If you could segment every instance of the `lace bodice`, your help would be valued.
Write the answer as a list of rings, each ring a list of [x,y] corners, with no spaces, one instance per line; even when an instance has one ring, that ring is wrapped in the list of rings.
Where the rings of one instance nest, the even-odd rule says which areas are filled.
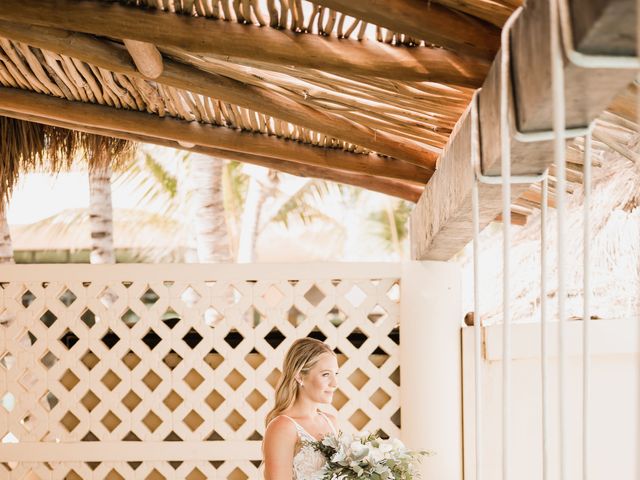
[[[323,469],[326,463],[324,456],[319,452],[308,445],[303,445],[299,451],[295,455],[293,461],[293,480],[321,480],[323,475]],[[304,428],[291,418],[283,415],[295,424],[300,440],[316,441],[317,439],[307,432]],[[331,421],[323,413],[319,412],[329,425],[334,434],[336,433],[335,429]]]

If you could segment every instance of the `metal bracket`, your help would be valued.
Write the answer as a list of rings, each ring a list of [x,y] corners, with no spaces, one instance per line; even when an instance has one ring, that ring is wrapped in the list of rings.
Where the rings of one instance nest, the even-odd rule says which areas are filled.
[[[475,178],[481,183],[493,185],[499,185],[503,183],[503,176],[499,175],[484,175],[481,171],[481,152],[479,134],[479,121],[478,116],[479,100],[478,102],[480,88],[474,94],[471,103],[470,111],[471,117],[471,133],[472,139],[471,144],[472,151],[471,158],[473,166]],[[527,184],[540,182],[547,178],[548,174],[548,168],[543,173],[531,175],[511,175],[509,178],[509,183],[514,184]],[[536,134],[540,132],[533,132]]]
[[[558,2],[561,38],[565,54],[571,63],[582,68],[601,68],[624,69],[640,69],[640,58],[637,56],[623,56],[605,55],[585,54],[576,50],[573,41],[573,34],[570,14],[568,0],[557,0]],[[640,35],[640,31],[635,34]],[[639,51],[636,55],[640,55]]]
[[[533,143],[543,141],[550,141],[554,139],[555,135],[553,130],[522,132],[516,128],[513,134],[514,139],[523,143]],[[565,139],[571,139],[587,135],[591,131],[592,127],[590,126],[584,127],[571,128],[563,130],[563,135]]]

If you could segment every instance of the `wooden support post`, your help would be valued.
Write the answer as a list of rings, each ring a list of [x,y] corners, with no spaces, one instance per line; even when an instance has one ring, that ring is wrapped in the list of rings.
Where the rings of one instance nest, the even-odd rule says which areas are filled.
[[[471,214],[471,189],[474,176],[470,163],[470,116],[468,111],[461,118],[438,164],[439,168],[428,184],[411,217],[412,253],[415,259],[447,260],[463,248],[473,237]],[[512,69],[517,112],[511,103],[509,115],[512,133],[517,126],[523,132],[551,130],[551,82],[549,56],[549,20],[548,1],[532,0],[514,26],[512,33]],[[583,69],[566,62],[564,66],[567,128],[586,126],[609,105],[616,94],[632,81],[637,72],[631,70]],[[483,175],[500,175],[499,86],[499,57],[494,63],[480,93],[479,110]],[[635,5],[635,0],[603,0],[596,5],[588,0],[574,0],[572,7],[590,19],[591,30],[584,34],[600,53],[618,54],[622,51],[635,50],[635,28],[628,27],[634,22],[621,21],[616,37],[614,42],[609,32],[603,32],[598,26],[600,22],[610,23],[621,8],[607,8],[607,4],[629,3]],[[512,174],[537,174],[548,168],[552,160],[552,142],[520,143],[512,137],[511,144]],[[480,227],[483,228],[501,212],[500,186],[480,184]],[[526,185],[512,185],[512,202],[530,187]],[[625,39],[627,46],[620,46],[621,39]]]

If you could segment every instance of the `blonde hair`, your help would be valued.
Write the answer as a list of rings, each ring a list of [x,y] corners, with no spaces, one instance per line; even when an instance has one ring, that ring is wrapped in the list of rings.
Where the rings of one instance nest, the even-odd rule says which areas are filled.
[[[289,408],[297,398],[299,385],[296,380],[296,376],[306,374],[318,361],[320,356],[325,353],[329,353],[335,355],[331,348],[321,341],[311,338],[306,337],[296,340],[290,347],[285,356],[283,364],[283,371],[276,386],[275,393],[275,407],[266,415],[265,425]]]

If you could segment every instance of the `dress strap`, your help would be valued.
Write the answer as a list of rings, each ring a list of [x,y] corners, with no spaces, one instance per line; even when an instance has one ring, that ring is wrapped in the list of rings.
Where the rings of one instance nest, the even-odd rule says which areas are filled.
[[[280,415],[290,420],[294,424],[299,435],[303,434],[312,439],[315,441],[316,439],[310,434],[297,422],[292,418],[286,415],[282,414]]]
[[[333,433],[333,434],[337,436],[338,434],[333,423],[328,417],[327,415],[319,410],[318,411],[318,412],[325,420],[329,425]]]

